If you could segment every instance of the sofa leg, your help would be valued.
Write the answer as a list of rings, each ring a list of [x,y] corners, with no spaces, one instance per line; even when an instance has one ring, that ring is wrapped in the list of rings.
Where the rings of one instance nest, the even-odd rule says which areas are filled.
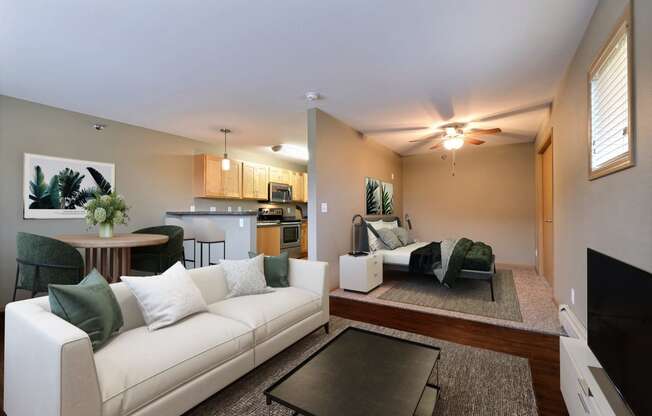
[[[330,325],[331,324],[327,323],[323,326],[326,334],[329,334],[330,332]]]

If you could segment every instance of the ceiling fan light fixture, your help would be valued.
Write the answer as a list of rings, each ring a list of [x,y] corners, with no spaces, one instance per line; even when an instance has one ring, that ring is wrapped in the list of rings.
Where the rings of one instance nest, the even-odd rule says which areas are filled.
[[[456,136],[457,137],[452,137],[445,140],[443,143],[444,148],[448,150],[455,150],[459,149],[463,146],[464,142],[463,138]]]

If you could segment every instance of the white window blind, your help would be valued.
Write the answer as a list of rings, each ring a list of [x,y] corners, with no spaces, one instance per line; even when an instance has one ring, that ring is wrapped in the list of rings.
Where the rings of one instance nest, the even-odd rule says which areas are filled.
[[[629,102],[628,49],[628,32],[625,27],[618,32],[600,58],[592,72],[590,81],[591,153],[591,171],[594,172],[608,167],[616,163],[622,163],[623,159],[631,159],[631,153],[629,136],[630,132]]]

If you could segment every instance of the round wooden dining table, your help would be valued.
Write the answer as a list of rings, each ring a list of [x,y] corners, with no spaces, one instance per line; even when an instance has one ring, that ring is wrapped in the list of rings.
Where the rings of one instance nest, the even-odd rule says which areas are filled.
[[[110,238],[102,238],[93,234],[81,234],[61,235],[53,237],[76,248],[81,248],[85,249],[85,270],[87,275],[94,267],[110,282],[114,282],[119,281],[120,277],[129,274],[131,267],[131,248],[164,244],[169,240],[168,236],[157,234],[144,234],[137,233],[133,234],[116,234]]]

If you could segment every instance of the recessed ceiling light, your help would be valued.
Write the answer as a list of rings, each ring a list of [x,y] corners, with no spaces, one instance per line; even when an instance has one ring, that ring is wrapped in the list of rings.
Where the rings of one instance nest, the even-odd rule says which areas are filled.
[[[280,144],[280,145],[271,146],[271,150],[276,153],[292,158],[306,161],[309,159],[309,155],[308,151],[306,147],[296,145],[288,144]]]

